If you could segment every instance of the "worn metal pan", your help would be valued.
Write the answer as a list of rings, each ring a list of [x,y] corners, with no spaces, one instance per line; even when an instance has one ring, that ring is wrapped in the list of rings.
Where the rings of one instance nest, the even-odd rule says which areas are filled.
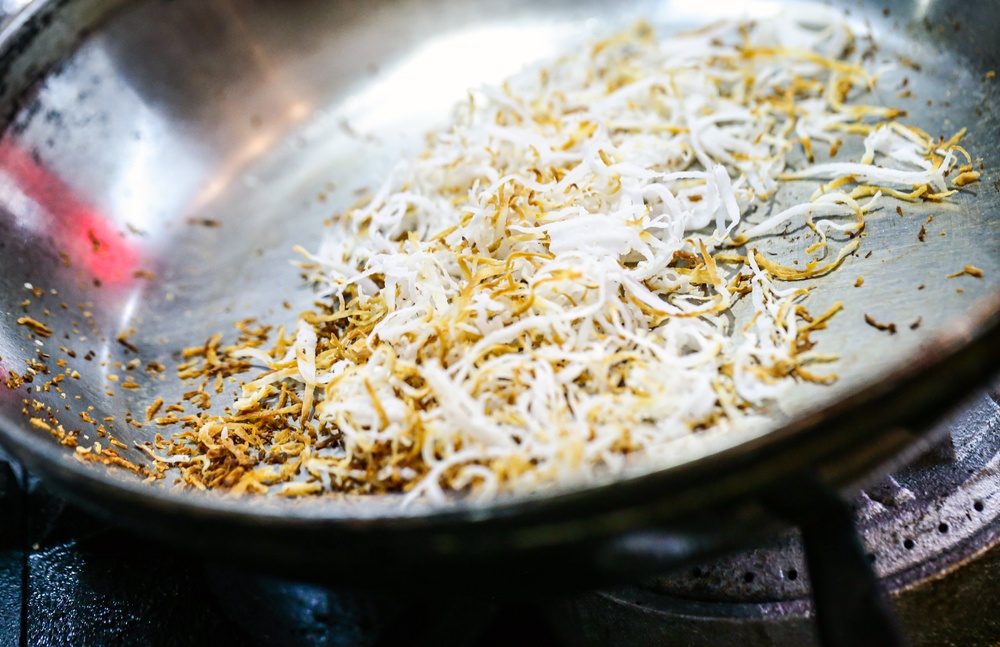
[[[886,73],[886,89],[907,75],[912,98],[888,98],[911,111],[910,121],[933,133],[968,125],[967,147],[984,160],[984,179],[963,191],[952,205],[913,206],[907,219],[889,213],[870,219],[865,247],[873,254],[832,277],[822,299],[844,298],[851,307],[826,330],[823,344],[842,355],[838,386],[808,392],[790,406],[790,417],[770,433],[726,438],[689,449],[672,465],[616,481],[488,505],[400,508],[377,500],[236,498],[147,484],[128,472],[81,462],[21,412],[33,399],[73,416],[88,406],[93,418],[109,417],[130,461],[147,463],[132,441],[149,440],[157,429],[128,425],[155,397],[178,398],[181,386],[141,376],[144,388],[107,396],[108,375],[136,357],[173,366],[176,352],[249,315],[282,322],[284,299],[299,307],[311,301],[290,262],[292,246],[322,236],[322,220],[419,143],[426,129],[442,123],[467,86],[501,78],[527,61],[643,17],[669,31],[728,16],[782,11],[783,2],[685,2],[669,0],[530,2],[255,0],[37,0],[3,20],[0,41],[0,368],[5,380],[32,360],[49,366],[64,358],[82,376],[50,391],[0,388],[2,444],[69,498],[158,539],[288,574],[381,584],[406,580],[510,583],[547,577],[566,583],[675,565],[775,526],[774,509],[797,518],[817,491],[788,486],[797,480],[843,492],[934,440],[924,432],[941,412],[982,383],[1000,364],[1000,131],[995,110],[999,83],[986,74],[1000,65],[1000,13],[986,3],[927,0],[845,3],[851,19],[874,30],[882,59],[912,62]],[[54,334],[37,345],[15,320],[45,311]],[[892,336],[866,325],[861,314],[899,322],[900,333]],[[969,263],[984,270],[983,278],[942,278]],[[931,212],[936,227],[925,243],[917,243],[917,230]],[[864,290],[852,287],[858,274],[866,276]]]

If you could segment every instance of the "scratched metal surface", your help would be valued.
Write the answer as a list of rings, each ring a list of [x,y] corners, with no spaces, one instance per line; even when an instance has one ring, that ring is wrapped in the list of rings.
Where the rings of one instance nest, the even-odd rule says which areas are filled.
[[[27,359],[65,360],[83,379],[63,381],[61,393],[31,394],[79,425],[79,411],[91,407],[93,419],[109,417],[130,461],[146,462],[132,442],[149,440],[159,429],[127,425],[128,414],[140,420],[153,399],[178,400],[184,386],[114,364],[159,361],[171,372],[181,350],[248,316],[285,324],[312,299],[291,262],[294,244],[314,245],[324,233],[323,219],[352,202],[399,158],[417,152],[428,129],[444,124],[466,87],[503,78],[524,64],[645,17],[668,33],[743,11],[760,16],[782,10],[782,2],[730,3],[636,2],[529,2],[467,3],[449,0],[358,3],[197,0],[152,1],[81,0],[33,4],[10,20],[0,39],[0,116],[5,124],[0,149],[0,371],[22,370]],[[822,348],[840,354],[840,382],[831,389],[802,388],[784,407],[792,419],[878,380],[941,342],[939,337],[971,323],[968,314],[997,295],[1000,284],[1000,210],[996,82],[984,78],[996,58],[997,44],[969,6],[958,36],[947,4],[896,2],[886,16],[880,4],[848,5],[849,19],[875,32],[878,62],[896,63],[879,84],[883,100],[911,111],[907,122],[939,135],[970,124],[966,147],[985,162],[984,177],[946,205],[904,205],[905,217],[896,216],[892,200],[870,218],[860,254],[822,282],[811,302],[815,312],[840,298],[847,308],[818,339]],[[0,390],[0,426],[9,439],[38,441],[38,457],[143,498],[145,488],[129,475],[76,464],[22,413],[22,391]],[[374,502],[360,510],[331,500],[306,504],[274,500],[253,505],[266,514],[334,518],[383,514]],[[702,457],[749,440],[737,434],[679,448],[677,462]],[[38,345],[14,319],[26,314],[47,322],[56,333]],[[188,494],[161,485],[148,490],[165,504],[187,505]],[[243,503],[209,496],[192,505],[205,509],[239,509]],[[943,278],[968,263],[984,269],[984,278]],[[865,324],[864,314],[899,326],[892,336]],[[108,378],[132,376],[142,387],[130,392]],[[921,72],[897,64],[900,54],[921,65]],[[895,96],[906,76],[912,97]],[[139,354],[114,340],[123,331]],[[933,212],[924,243],[917,232]],[[44,292],[36,298],[25,283]]]

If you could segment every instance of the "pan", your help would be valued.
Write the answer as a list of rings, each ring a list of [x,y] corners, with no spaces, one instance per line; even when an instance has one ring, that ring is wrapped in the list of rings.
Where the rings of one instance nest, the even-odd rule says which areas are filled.
[[[849,303],[848,312],[832,321],[822,343],[840,355],[838,384],[806,391],[772,429],[712,440],[679,452],[673,463],[621,477],[542,494],[445,505],[403,507],[374,498],[232,497],[180,487],[82,459],[30,419],[35,402],[79,420],[82,411],[110,426],[128,462],[149,469],[149,457],[134,447],[159,433],[141,415],[155,398],[178,400],[183,387],[144,367],[177,365],[178,352],[251,315],[277,325],[311,303],[290,249],[323,236],[323,221],[378,181],[397,160],[418,151],[425,132],[443,124],[468,87],[501,79],[527,63],[645,19],[666,34],[735,15],[766,16],[786,10],[785,2],[526,2],[252,0],[37,0],[2,18],[0,50],[0,372],[11,388],[0,388],[0,435],[6,449],[71,500],[158,540],[230,561],[291,576],[382,586],[409,583],[516,587],[543,581],[570,587],[677,566],[792,523],[808,524],[815,511],[933,444],[932,423],[1000,368],[1000,212],[997,99],[1000,15],[985,4],[928,0],[846,3],[842,9],[854,26],[872,31],[884,72],[884,101],[908,108],[910,122],[935,135],[967,125],[966,147],[983,161],[982,177],[947,203],[915,203],[903,219],[888,209],[870,218],[862,249],[815,299]],[[62,371],[61,359],[79,376],[44,391],[45,371]],[[870,326],[863,317],[898,323],[896,335]],[[982,270],[982,277],[943,278],[968,265]],[[43,321],[53,334],[39,337],[23,318]],[[27,368],[38,374],[32,383],[10,383]],[[917,229],[933,215],[926,241],[918,242]],[[119,386],[128,374],[143,386],[132,391]],[[896,96],[906,76],[909,96]]]

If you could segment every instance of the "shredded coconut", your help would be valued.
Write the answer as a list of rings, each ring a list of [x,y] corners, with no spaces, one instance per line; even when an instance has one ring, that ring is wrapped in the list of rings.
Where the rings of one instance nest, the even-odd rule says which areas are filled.
[[[840,307],[812,316],[802,303],[811,288],[780,283],[828,274],[857,248],[865,219],[886,193],[900,199],[939,200],[977,176],[956,137],[945,143],[898,122],[899,110],[862,103],[876,78],[859,64],[852,30],[832,12],[814,9],[757,23],[730,22],[660,40],[646,23],[557,59],[530,67],[499,86],[474,89],[455,111],[453,126],[432,136],[425,152],[393,170],[368,202],[339,216],[330,234],[304,264],[325,307],[300,316],[293,339],[281,338],[273,348],[232,348],[232,356],[266,363],[266,372],[245,385],[232,415],[199,417],[197,430],[175,436],[174,451],[210,457],[209,468],[192,458],[190,464],[207,473],[236,456],[241,473],[220,483],[239,491],[262,491],[282,481],[309,480],[315,487],[283,486],[286,496],[331,491],[406,493],[406,500],[446,501],[450,492],[488,498],[500,492],[526,492],[583,481],[600,472],[621,470],[629,454],[669,452],[670,443],[710,427],[733,426],[778,398],[796,381],[832,382],[835,374],[812,372],[830,359],[809,339]],[[816,232],[811,259],[800,268],[782,266],[760,253],[758,240],[804,224]],[[774,196],[786,182],[822,179],[812,199],[768,215]],[[813,150],[821,141],[834,151],[848,137],[864,136],[862,159],[815,164]],[[739,300],[751,314],[736,327],[728,314]],[[256,464],[279,455],[280,470]]]

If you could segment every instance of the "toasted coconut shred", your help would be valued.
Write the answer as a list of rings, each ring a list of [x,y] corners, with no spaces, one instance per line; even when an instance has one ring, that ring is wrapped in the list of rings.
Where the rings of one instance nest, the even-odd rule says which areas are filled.
[[[853,33],[835,15],[813,11],[805,21],[788,16],[761,22],[729,22],[660,40],[646,23],[555,60],[526,69],[499,86],[475,89],[419,157],[394,169],[369,201],[337,217],[328,237],[303,265],[318,291],[317,309],[301,314],[292,333],[244,335],[236,345],[222,346],[218,337],[189,353],[183,376],[219,386],[223,376],[263,365],[227,413],[156,419],[186,428],[147,450],[160,461],[178,468],[189,485],[295,496],[328,492],[405,493],[404,501],[444,502],[454,495],[488,498],[502,492],[536,491],[621,471],[628,455],[669,456],[673,442],[709,428],[731,428],[759,415],[794,383],[835,381],[810,336],[842,307],[811,315],[804,305],[812,286],[799,282],[832,272],[858,248],[866,217],[887,196],[903,200],[943,200],[978,176],[960,142],[963,132],[944,142],[899,122],[900,110],[866,103],[877,76],[860,65]],[[808,262],[790,268],[761,251],[761,241],[805,224],[815,237]],[[784,184],[812,181],[813,197],[778,211],[772,201]],[[861,159],[815,163],[817,155],[830,160],[850,137],[864,140]],[[737,326],[730,314],[736,304],[750,312]]]

